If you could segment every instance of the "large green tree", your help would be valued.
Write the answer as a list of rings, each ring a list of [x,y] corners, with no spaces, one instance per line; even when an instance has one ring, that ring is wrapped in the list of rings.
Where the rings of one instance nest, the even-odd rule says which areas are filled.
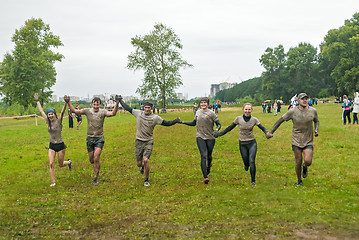
[[[311,96],[317,96],[321,87],[323,86],[318,85],[318,78],[317,74],[318,60],[317,48],[308,43],[299,43],[298,47],[293,47],[288,50],[287,54],[286,69],[288,72],[288,78],[286,81],[286,87],[291,94],[301,92],[305,92]]]
[[[330,29],[324,39],[324,42],[320,45],[322,61],[321,62],[322,67],[335,82],[337,87],[337,91],[338,95],[347,94],[351,93],[359,89],[359,57],[358,55],[359,51],[358,47],[359,27],[359,13],[355,13],[351,19],[345,21],[345,24],[337,29]]]
[[[183,60],[178,50],[183,47],[178,36],[174,32],[172,29],[162,24],[156,24],[153,31],[144,36],[137,36],[131,39],[131,44],[135,47],[135,51],[128,56],[128,69],[135,70],[144,70],[144,78],[141,86],[139,86],[136,92],[145,97],[155,98],[160,98],[163,106],[166,102],[166,99],[170,97],[175,97],[175,93],[174,90],[183,84],[179,70],[182,68],[191,67],[192,65]]]
[[[10,104],[17,103],[21,104],[26,110],[29,105],[33,104],[33,96],[36,91],[40,94],[42,103],[47,101],[53,92],[49,89],[56,83],[56,71],[54,66],[55,62],[62,60],[63,56],[59,53],[54,52],[53,49],[63,45],[60,40],[59,36],[54,35],[50,30],[50,26],[46,24],[40,19],[33,18],[26,21],[24,26],[15,31],[11,41],[15,43],[15,47],[12,53],[6,53],[0,67],[0,90],[4,97],[4,101]]]

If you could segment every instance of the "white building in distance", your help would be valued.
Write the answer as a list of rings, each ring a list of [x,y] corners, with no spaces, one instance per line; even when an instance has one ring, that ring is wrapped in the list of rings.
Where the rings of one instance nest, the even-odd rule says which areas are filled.
[[[227,89],[234,87],[234,86],[238,84],[236,83],[222,82],[224,83],[215,84],[211,84],[210,93],[210,97],[214,97],[218,92],[222,90]]]

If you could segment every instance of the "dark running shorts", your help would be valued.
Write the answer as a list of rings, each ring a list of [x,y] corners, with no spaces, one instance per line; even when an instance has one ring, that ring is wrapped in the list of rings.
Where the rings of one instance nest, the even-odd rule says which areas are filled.
[[[136,161],[141,161],[143,160],[143,156],[147,157],[149,159],[153,149],[153,140],[145,141],[143,141],[136,139],[135,144],[135,149]]]
[[[105,141],[103,136],[101,137],[87,137],[86,141],[87,145],[87,149],[89,153],[90,152],[94,151],[95,147],[97,148],[101,148],[102,149],[104,145]]]
[[[58,152],[64,149],[66,149],[66,144],[65,146],[64,142],[60,143],[51,143],[50,141],[49,148],[49,149],[54,150],[52,151]]]
[[[313,152],[313,145],[308,145],[303,148],[293,145],[292,146],[292,150],[294,151],[298,149],[302,150],[311,149]]]

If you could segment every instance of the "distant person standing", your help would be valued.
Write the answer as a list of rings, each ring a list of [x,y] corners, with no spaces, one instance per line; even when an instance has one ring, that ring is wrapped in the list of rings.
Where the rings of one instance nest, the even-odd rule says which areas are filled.
[[[77,130],[79,130],[79,126],[81,125],[82,121],[82,116],[79,114],[75,114],[75,116],[77,120]],[[79,110],[79,105],[78,106],[77,104],[76,109]]]
[[[342,104],[343,112],[343,117],[342,117],[344,121],[344,125],[346,125],[347,119],[349,124],[351,123],[350,112],[350,101],[348,99],[347,95],[343,95],[343,106]]]
[[[69,128],[73,128],[73,117],[74,117],[70,109],[68,111],[69,124]]]
[[[194,115],[198,109],[198,105],[195,101],[193,108],[193,109]]]
[[[265,101],[262,103],[262,107],[263,113],[266,113],[266,102]]]
[[[274,116],[277,116],[277,112],[278,108],[277,100],[275,100],[273,104],[273,110]]]
[[[280,113],[281,107],[281,101],[279,100],[277,100],[277,107],[278,105],[277,113]]]
[[[296,186],[299,187],[303,186],[302,177],[306,178],[308,174],[308,167],[312,164],[313,152],[313,121],[314,123],[314,135],[318,137],[319,121],[316,109],[312,107],[308,106],[308,97],[306,93],[300,93],[298,96],[299,105],[291,109],[287,112],[275,123],[270,131],[266,135],[267,139],[273,137],[273,134],[284,121],[292,120],[293,124],[292,137],[292,148],[296,162],[295,169],[298,181]]]
[[[358,125],[358,119],[357,115],[359,112],[359,93],[357,92],[355,92],[354,94],[354,98],[353,105],[354,103],[353,110],[353,124],[357,123]]]
[[[61,136],[62,126],[63,115],[64,115],[67,103],[65,103],[60,114],[59,118],[57,118],[56,111],[51,108],[47,109],[46,115],[39,101],[39,96],[36,92],[33,99],[37,102],[37,106],[43,118],[45,119],[48,126],[48,131],[50,136],[50,140],[48,152],[50,168],[50,173],[52,182],[50,187],[54,187],[56,185],[55,174],[55,159],[57,153],[59,167],[63,167],[68,166],[71,171],[72,168],[72,162],[69,158],[68,161],[64,161],[66,146],[63,141]]]
[[[101,103],[101,99],[97,97],[93,98],[92,103],[92,108],[78,109],[80,110],[74,108],[70,101],[70,97],[65,95],[64,99],[68,104],[71,111],[76,114],[82,115],[86,115],[88,123],[86,144],[87,142],[87,149],[90,163],[94,165],[94,174],[93,185],[98,187],[99,183],[98,179],[100,170],[100,158],[105,141],[103,130],[103,126],[105,117],[111,117],[117,115],[119,101],[116,98],[116,104],[111,112],[104,109],[100,109]]]

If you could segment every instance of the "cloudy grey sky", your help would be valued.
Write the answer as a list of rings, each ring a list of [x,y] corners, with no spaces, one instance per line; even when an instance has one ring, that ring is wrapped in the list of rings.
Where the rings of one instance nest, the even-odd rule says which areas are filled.
[[[60,36],[64,46],[57,50],[66,57],[63,61],[56,64],[57,81],[52,90],[59,96],[68,95],[85,97],[103,93],[108,94],[136,95],[135,92],[143,77],[143,72],[133,72],[126,69],[127,57],[134,49],[130,42],[132,37],[149,33],[157,22],[172,28],[182,41],[183,46],[182,57],[195,67],[181,71],[184,85],[177,90],[190,98],[209,94],[210,84],[226,81],[237,82],[260,76],[263,70],[259,62],[260,57],[267,47],[275,47],[282,43],[286,50],[306,41],[318,48],[328,30],[342,26],[345,20],[351,18],[354,13],[359,11],[359,0],[295,0],[185,0],[64,0],[60,1],[44,0],[1,0],[0,15],[0,59],[14,48],[11,38],[15,30],[23,26],[26,20],[32,18],[40,18],[49,25],[53,33]]]

